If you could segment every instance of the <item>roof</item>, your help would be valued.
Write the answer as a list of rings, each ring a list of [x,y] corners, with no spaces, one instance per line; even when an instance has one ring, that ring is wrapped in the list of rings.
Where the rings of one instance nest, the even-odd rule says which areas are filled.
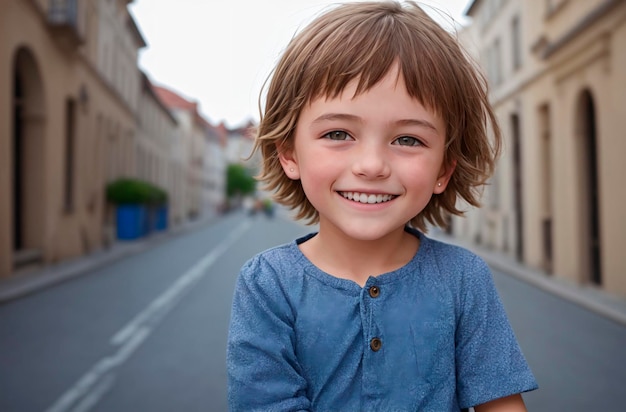
[[[169,89],[161,86],[153,85],[154,90],[165,105],[171,108],[174,108],[192,111],[197,111],[198,102],[193,102],[184,98],[184,97]]]
[[[140,70],[140,72],[143,84],[143,87],[150,96],[153,97],[158,106],[162,109],[165,114],[172,120],[174,124],[177,124],[178,122],[171,112],[169,108],[164,103],[156,92],[155,87],[146,74],[146,73]]]
[[[463,14],[466,16],[471,16],[475,11],[475,10],[481,2],[481,0],[470,0],[470,2],[466,8],[466,9]]]
[[[134,19],[129,14],[128,19],[128,25],[134,37],[134,39],[138,48],[143,48],[147,46],[147,43],[144,38]]]
[[[256,135],[257,125],[251,119],[247,123],[239,127],[229,130],[232,134],[243,137],[250,140],[254,140]]]
[[[207,122],[206,128],[207,136],[212,139],[219,142],[221,146],[225,146],[227,142],[228,130],[225,126],[223,122],[216,126],[211,124]]]
[[[178,109],[192,113],[196,123],[203,128],[210,124],[200,113],[198,107],[198,102],[188,100],[177,93],[165,87],[153,85],[155,91],[159,98],[165,105],[171,109]]]

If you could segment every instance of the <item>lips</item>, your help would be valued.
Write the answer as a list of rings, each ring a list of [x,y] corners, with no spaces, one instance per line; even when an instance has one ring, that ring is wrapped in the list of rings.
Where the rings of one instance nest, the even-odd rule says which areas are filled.
[[[383,194],[378,194],[355,192],[339,192],[340,195],[349,200],[365,204],[371,204],[384,203],[394,199],[397,195]]]

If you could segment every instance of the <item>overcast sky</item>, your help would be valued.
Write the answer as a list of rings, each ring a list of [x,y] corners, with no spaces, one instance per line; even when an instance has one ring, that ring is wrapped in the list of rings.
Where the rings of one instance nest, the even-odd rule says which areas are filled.
[[[258,96],[264,81],[270,73],[280,54],[296,31],[325,9],[333,5],[336,1],[308,0],[135,0],[129,8],[148,45],[140,54],[139,65],[153,82],[170,88],[192,101],[198,101],[203,115],[215,125],[223,121],[230,127],[238,126],[250,119],[258,121]],[[466,21],[463,14],[470,0],[422,0],[425,10],[447,27],[451,27],[451,19],[462,23]]]

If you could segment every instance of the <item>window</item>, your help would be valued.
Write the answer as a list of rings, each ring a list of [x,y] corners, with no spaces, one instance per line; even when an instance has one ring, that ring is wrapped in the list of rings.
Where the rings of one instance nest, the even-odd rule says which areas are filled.
[[[495,84],[497,85],[501,84],[502,80],[503,80],[501,62],[502,62],[501,55],[501,44],[499,38],[495,40],[494,47],[494,66]]]
[[[553,189],[552,185],[551,142],[551,136],[550,107],[547,103],[539,107],[538,118],[539,122],[538,126],[540,138],[540,169],[542,186],[541,195],[541,227],[542,239],[543,259],[542,266],[548,273],[552,273],[553,261],[553,237],[552,222],[553,214],[552,197]]]
[[[487,59],[487,76],[490,83],[494,86],[496,86],[500,84],[502,80],[501,65],[501,54],[500,39],[496,39],[492,46],[487,49],[486,57]]]
[[[65,160],[64,181],[65,185],[64,202],[64,209],[67,213],[71,213],[74,208],[74,155],[75,133],[75,122],[76,102],[72,99],[66,99],[66,120],[65,129],[66,133],[65,146]]]
[[[520,69],[522,65],[522,57],[521,38],[521,34],[520,21],[519,16],[515,16],[511,23],[512,52],[513,64],[513,69],[516,70]]]

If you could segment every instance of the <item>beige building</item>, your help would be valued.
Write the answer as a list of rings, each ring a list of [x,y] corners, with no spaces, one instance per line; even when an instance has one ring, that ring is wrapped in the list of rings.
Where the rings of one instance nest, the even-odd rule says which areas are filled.
[[[226,130],[221,127],[216,127],[207,122],[205,129],[205,149],[203,179],[203,206],[207,213],[213,214],[219,212],[224,208],[226,200],[226,173],[227,163],[225,155],[225,149],[227,142],[227,135]]]
[[[254,140],[254,135],[256,126],[251,120],[248,123],[240,127],[228,131],[228,135],[226,151],[226,159],[229,164],[245,164],[249,167],[260,171],[261,157],[259,152],[253,154]]]
[[[132,172],[132,141],[136,127],[135,111],[138,97],[139,77],[136,67],[137,49],[145,45],[126,8],[128,1],[85,1],[5,0],[0,3],[0,125],[0,276],[9,276],[23,263],[34,262],[48,263],[86,253],[101,246],[104,238],[103,223],[105,216],[104,182],[119,175]],[[136,75],[131,69],[134,58]]]
[[[626,243],[626,188],[619,182],[626,174],[626,163],[622,158],[626,148],[626,65],[626,5],[623,0],[474,0],[468,5],[467,13],[473,23],[460,34],[469,51],[476,55],[489,79],[491,99],[499,117],[505,140],[504,150],[497,172],[485,194],[482,209],[470,211],[467,220],[453,219],[454,234],[504,252],[531,266],[544,269],[546,273],[583,284],[596,285],[608,292],[626,297],[626,256],[620,248]]]
[[[88,26],[94,33],[97,45],[94,67],[98,74],[100,80],[116,98],[115,107],[125,109],[126,117],[123,121],[113,113],[107,110],[101,111],[102,123],[96,127],[106,136],[102,140],[102,154],[104,166],[104,185],[120,177],[137,176],[136,149],[138,142],[138,131],[139,107],[142,90],[142,75],[137,66],[139,50],[147,45],[128,10],[128,5],[135,0],[92,0],[92,2],[76,2],[76,0],[63,0],[68,3],[90,4],[95,15]],[[113,207],[104,200],[103,233],[103,241],[105,246],[115,240],[115,220]]]
[[[139,101],[138,119],[139,123],[135,151],[135,161],[136,177],[149,182],[165,190],[169,194],[168,205],[168,220],[171,225],[181,223],[184,219],[184,206],[182,200],[184,196],[184,166],[180,148],[181,144],[180,133],[177,120],[158,96],[151,81],[143,74],[142,90]]]
[[[206,126],[207,122],[202,116],[199,111],[197,102],[193,102],[168,88],[160,86],[154,86],[155,92],[176,118],[178,123],[178,132],[180,137],[181,163],[184,168],[184,195],[182,199],[184,206],[184,215],[186,219],[201,216],[203,208],[203,192],[206,134]]]

